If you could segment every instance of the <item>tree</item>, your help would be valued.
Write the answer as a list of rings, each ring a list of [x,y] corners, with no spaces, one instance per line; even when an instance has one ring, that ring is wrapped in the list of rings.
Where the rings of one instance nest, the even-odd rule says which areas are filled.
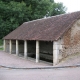
[[[0,34],[0,38],[1,38],[6,35],[11,31],[12,31],[17,27],[23,23],[25,21],[30,21],[27,19],[30,19],[26,16],[30,14],[30,6],[28,7],[25,6],[27,5],[23,2],[19,3],[21,2],[17,2],[11,1],[10,3],[6,3],[1,1],[0,4],[0,31],[1,29]],[[28,12],[27,13],[27,11],[28,11]]]
[[[65,12],[67,9],[64,5],[63,7],[63,3],[53,3],[52,7],[51,11],[52,9],[51,13],[51,16],[57,15],[65,13]]]
[[[24,22],[30,21],[36,19],[43,18],[44,16],[48,17],[49,16],[53,16],[53,15],[65,13],[65,8],[62,3],[56,3],[52,0],[1,0],[0,3],[0,38],[1,38],[6,35],[10,32],[12,31]]]

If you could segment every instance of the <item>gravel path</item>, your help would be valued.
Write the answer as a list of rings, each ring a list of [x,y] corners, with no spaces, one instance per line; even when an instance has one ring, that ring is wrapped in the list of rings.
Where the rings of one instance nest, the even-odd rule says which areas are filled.
[[[75,53],[77,54],[74,54],[70,56],[69,56],[61,61],[57,66],[69,66],[76,65],[80,65],[80,53]]]
[[[52,66],[52,63],[44,62],[46,61],[41,61],[38,63],[35,62],[35,59],[30,58],[26,59],[25,59],[22,57],[16,56],[15,54],[11,54],[1,51],[0,52],[0,65],[12,67],[17,68],[28,68],[41,67],[45,67]],[[80,64],[80,54],[75,54],[77,55],[73,55],[66,58],[57,65],[55,66],[70,66],[78,64]]]
[[[80,73],[80,67],[76,68],[75,67],[73,68],[60,68],[56,69],[58,68],[54,69],[28,69],[30,70],[26,69],[25,70],[21,69],[8,69],[0,67],[0,80],[80,80],[80,75],[79,77]],[[32,59],[28,58],[30,59],[25,59],[15,55],[16,54],[12,54],[6,53],[2,51],[0,51],[0,65],[15,67],[23,68],[24,66],[24,68],[27,67],[27,68],[34,67],[39,67],[48,66],[52,66],[52,65],[51,63],[47,63],[42,61],[40,63],[36,63],[35,60],[36,59]],[[80,64],[80,54],[76,54],[78,55],[74,55],[64,59],[61,63],[56,66],[69,65]]]
[[[0,65],[12,67],[16,67],[19,68],[17,67],[21,68],[25,68],[28,67],[26,68],[39,67],[48,66],[52,66],[52,63],[48,63],[48,62],[41,61],[38,63],[35,62],[35,59],[30,58],[26,59],[25,59],[22,57],[16,56],[15,54],[11,54],[1,51],[0,52]]]

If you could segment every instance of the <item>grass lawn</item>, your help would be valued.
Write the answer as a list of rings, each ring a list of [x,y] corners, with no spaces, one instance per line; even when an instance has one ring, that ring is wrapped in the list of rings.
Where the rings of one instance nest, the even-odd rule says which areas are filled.
[[[3,41],[4,40],[0,39],[0,50],[4,50],[3,49],[2,45],[3,47]]]
[[[0,50],[3,50],[3,46],[1,49],[0,47]]]
[[[1,38],[0,40],[0,46],[4,45],[3,44],[3,40]]]

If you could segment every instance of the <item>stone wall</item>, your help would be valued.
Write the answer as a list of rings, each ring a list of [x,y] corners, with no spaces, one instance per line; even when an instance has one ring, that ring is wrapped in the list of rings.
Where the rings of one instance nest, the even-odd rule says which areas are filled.
[[[79,52],[80,52],[80,20],[76,21],[73,25],[64,35],[62,39],[63,39],[63,42],[62,47],[63,47],[61,51],[60,49],[60,55],[61,53],[62,57],[67,57],[65,56],[73,54]]]
[[[6,45],[5,48],[6,46],[5,52],[9,52],[9,40],[7,40],[5,41]]]

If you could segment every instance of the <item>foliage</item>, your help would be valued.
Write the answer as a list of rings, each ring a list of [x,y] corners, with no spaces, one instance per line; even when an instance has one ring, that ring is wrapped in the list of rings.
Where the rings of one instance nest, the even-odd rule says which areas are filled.
[[[46,17],[55,15],[65,13],[65,8],[62,3],[56,3],[52,0],[0,0],[0,38],[4,37],[6,35],[12,31],[24,22],[25,22],[36,19],[41,18],[43,18],[45,15]]]
[[[1,1],[0,4],[0,24],[1,22],[0,27],[0,34],[1,34],[0,38],[1,38],[7,34],[11,31],[13,30],[25,21],[28,21],[28,17],[25,15],[29,15],[30,13],[26,11],[29,11],[30,9],[30,7],[26,7],[26,4],[23,2],[19,3],[21,2],[17,2],[11,1],[10,3],[6,3]],[[26,12],[27,12],[27,13],[26,14]]]
[[[64,3],[54,3],[52,6],[52,10],[51,8],[52,12],[51,10],[51,16],[61,14],[66,13],[64,12],[68,9],[64,7],[63,4]]]

